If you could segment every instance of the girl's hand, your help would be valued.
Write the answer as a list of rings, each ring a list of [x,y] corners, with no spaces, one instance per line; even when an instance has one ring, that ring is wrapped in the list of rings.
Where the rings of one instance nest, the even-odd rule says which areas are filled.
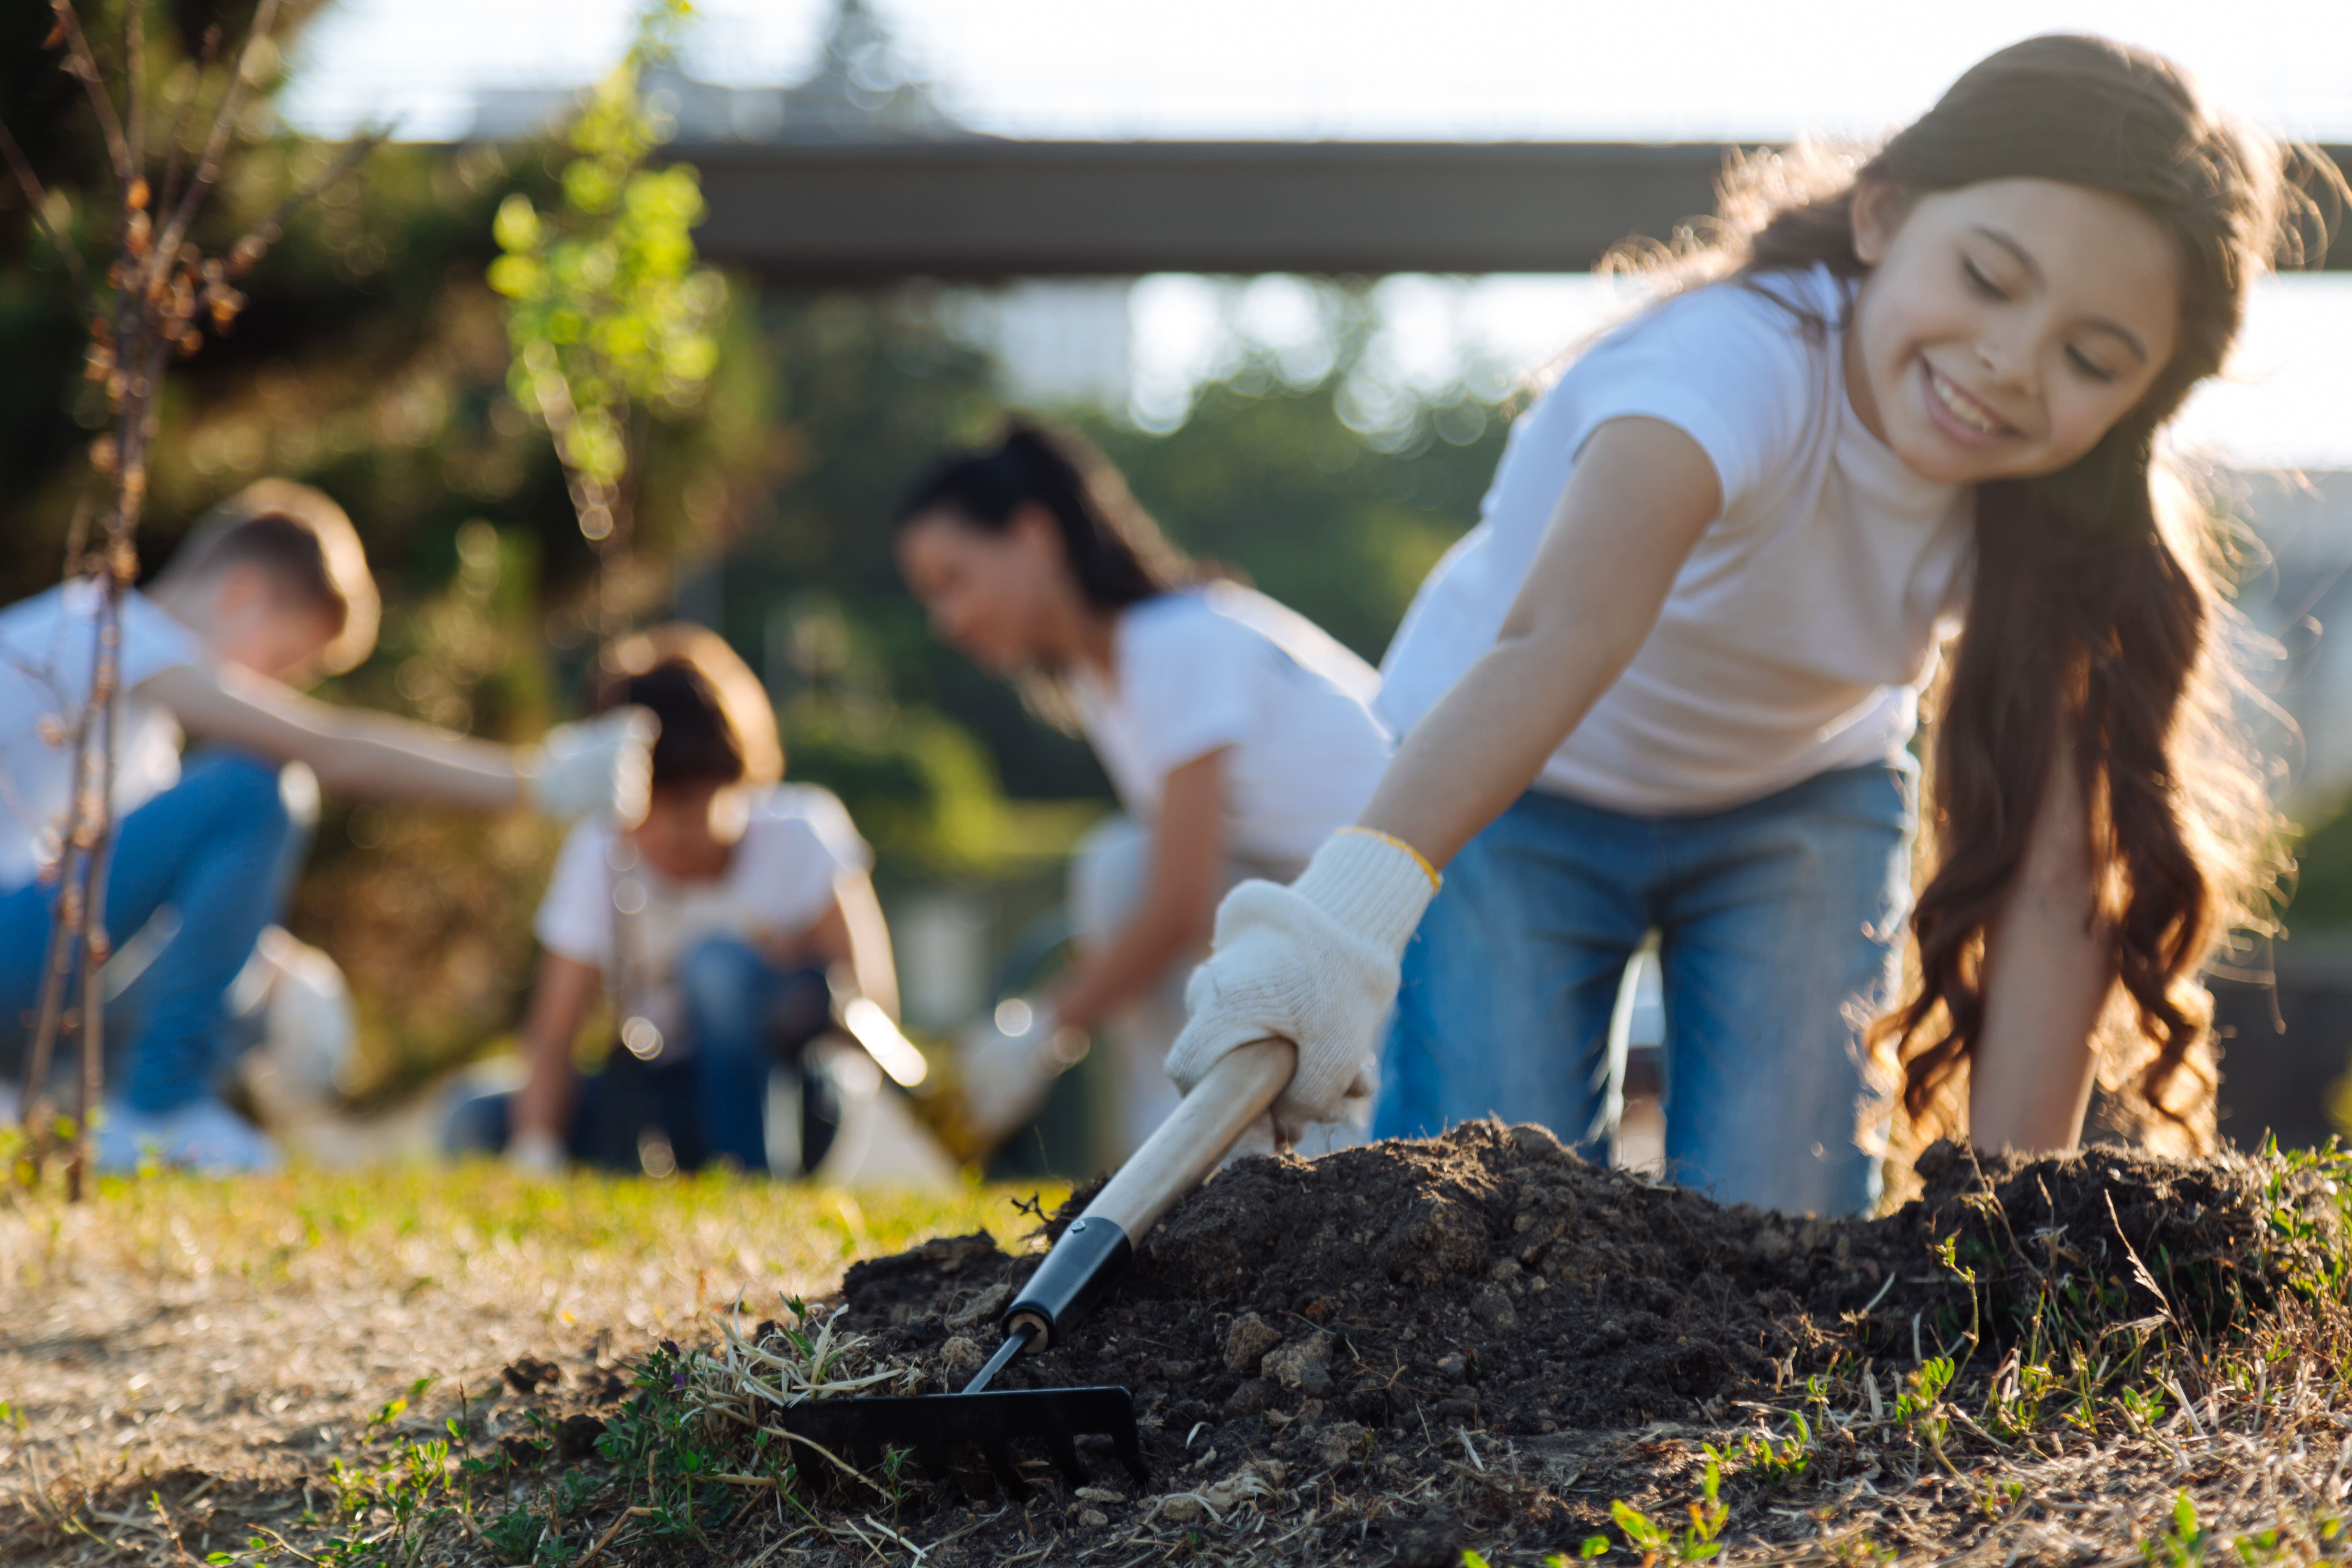
[[[1271,1036],[1292,1040],[1299,1050],[1297,1073],[1273,1108],[1276,1132],[1283,1143],[1294,1143],[1308,1123],[1361,1119],[1377,1084],[1377,1029],[1396,997],[1401,955],[1439,884],[1435,872],[1402,841],[1360,829],[1345,829],[1327,841],[1295,884],[1286,888],[1261,880],[1244,882],[1224,900],[1217,913],[1214,949],[1187,986],[1190,1021],[1170,1053],[1166,1070],[1188,1092],[1225,1054],[1244,1044]]]
[[[544,815],[564,819],[604,814],[621,826],[634,825],[644,817],[650,784],[650,748],[659,723],[646,710],[631,707],[551,730],[541,742],[518,759],[517,771],[527,804]]]
[[[1086,1053],[1087,1037],[1060,1024],[1052,1004],[1033,998],[1016,999],[968,1029],[958,1041],[955,1059],[968,1127],[985,1144],[992,1147],[1027,1122],[1042,1106],[1055,1080]]]

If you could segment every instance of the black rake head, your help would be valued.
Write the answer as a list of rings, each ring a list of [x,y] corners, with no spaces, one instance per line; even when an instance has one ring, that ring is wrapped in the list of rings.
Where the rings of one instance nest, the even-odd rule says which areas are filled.
[[[1011,1456],[1013,1441],[1039,1440],[1073,1487],[1088,1479],[1077,1455],[1076,1439],[1087,1435],[1108,1437],[1118,1458],[1139,1486],[1147,1482],[1131,1394],[1124,1387],[1098,1386],[812,1400],[782,1412],[780,1423],[786,1430],[861,1468],[878,1462],[886,1449],[911,1450],[930,1474],[943,1477],[949,1472],[949,1446],[962,1441],[978,1445],[990,1470],[1009,1496],[1018,1500],[1028,1491]]]

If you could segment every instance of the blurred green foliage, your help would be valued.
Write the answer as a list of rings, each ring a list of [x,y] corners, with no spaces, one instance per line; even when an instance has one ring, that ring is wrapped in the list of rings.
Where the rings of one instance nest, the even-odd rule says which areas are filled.
[[[2352,812],[2345,812],[2305,832],[2293,847],[2297,867],[2288,924],[2294,933],[2352,931]]]
[[[691,166],[647,163],[666,134],[638,92],[642,72],[671,52],[673,36],[688,13],[683,0],[658,0],[642,14],[635,40],[620,65],[593,89],[560,139],[572,155],[560,170],[561,205],[545,213],[522,190],[508,194],[499,205],[493,233],[502,253],[487,272],[491,287],[509,300],[508,328],[515,356],[508,382],[510,395],[553,433],[561,458],[593,495],[620,487],[630,466],[631,406],[690,410],[716,364],[718,348],[709,325],[726,297],[718,271],[697,266],[692,229],[705,215],[698,174]]]

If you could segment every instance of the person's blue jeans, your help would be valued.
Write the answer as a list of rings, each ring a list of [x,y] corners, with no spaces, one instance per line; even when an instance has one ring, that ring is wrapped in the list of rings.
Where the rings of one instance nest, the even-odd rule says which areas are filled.
[[[187,759],[180,782],[126,816],[119,827],[108,871],[103,916],[110,942],[120,944],[168,904],[178,913],[178,929],[138,983],[142,1001],[119,1097],[133,1110],[156,1115],[176,1110],[212,1092],[223,1068],[227,992],[284,903],[291,850],[300,837],[281,795],[278,769],[240,752],[212,749]],[[55,886],[37,882],[0,895],[0,1018],[29,1042],[58,894]]]
[[[1377,1136],[1423,1136],[1484,1115],[1540,1123],[1591,1154],[1606,1146],[1619,1109],[1622,1063],[1611,1060],[1611,1023],[1626,963],[1651,929],[1660,931],[1664,1006],[1666,1159],[1675,1179],[1723,1199],[1783,1211],[1836,1215],[1864,1211],[1878,1194],[1877,1162],[1856,1142],[1866,1083],[1860,1026],[1894,994],[1907,891],[1916,777],[1908,764],[1832,771],[1761,800],[1717,814],[1639,817],[1530,791],[1457,855],[1407,952],[1373,1124]]]
[[[582,1078],[564,1142],[570,1157],[584,1163],[625,1171],[639,1168],[641,1136],[657,1130],[667,1142],[679,1168],[691,1171],[719,1161],[752,1173],[768,1169],[765,1116],[768,1075],[775,1065],[797,1069],[802,1080],[800,1143],[803,1170],[814,1168],[831,1143],[840,1115],[830,1080],[805,1060],[804,1047],[830,1025],[830,991],[823,970],[777,968],[747,942],[718,937],[690,948],[678,962],[677,978],[685,1016],[686,1048],[644,1062],[616,1046],[601,1071]],[[495,1152],[507,1144],[513,1091],[497,1089],[455,1106],[443,1134],[452,1153]]]

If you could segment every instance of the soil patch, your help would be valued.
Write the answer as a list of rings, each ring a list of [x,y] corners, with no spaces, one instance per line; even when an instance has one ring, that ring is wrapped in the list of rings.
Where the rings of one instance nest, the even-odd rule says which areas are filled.
[[[1379,1142],[1309,1161],[1241,1161],[1172,1211],[1145,1243],[1125,1279],[1062,1344],[1013,1364],[999,1387],[1119,1384],[1134,1393],[1155,1492],[1132,1524],[1196,1521],[1264,1497],[1353,1497],[1360,1547],[1389,1561],[1449,1560],[1476,1520],[1478,1497],[1520,1550],[1574,1550],[1609,1514],[1540,1487],[1503,1488],[1485,1455],[1529,1456],[1579,1472],[1646,1437],[1654,1459],[1689,1451],[1660,1436],[1725,1430],[1762,1406],[1794,1407],[1813,1374],[1888,1406],[1920,1360],[1948,1352],[1988,1373],[2029,1326],[2049,1340],[2038,1354],[2100,1342],[2116,1327],[2208,1343],[2278,1299],[2294,1260],[2265,1216],[2283,1203],[2308,1218],[2313,1258],[2323,1257],[2337,1210],[2324,1184],[2232,1156],[2192,1164],[2102,1149],[2062,1160],[1987,1162],[1941,1144],[1919,1161],[1924,1196],[1886,1219],[1825,1220],[1764,1213],[1580,1161],[1541,1129],[1483,1122],[1427,1141]],[[940,1239],[850,1268],[841,1296],[845,1326],[870,1334],[874,1361],[917,1368],[898,1387],[954,1390],[1000,1342],[995,1319],[1038,1261],[974,1237]],[[1034,1545],[1034,1507],[986,1517],[990,1493],[976,1467],[931,1496],[952,1563]],[[1079,1544],[1092,1530],[1129,1530],[1105,1509],[1126,1487],[1102,1448],[1088,1460],[1099,1481],[1069,1499],[1043,1461],[1026,1467]],[[1056,1235],[1092,1195],[1080,1191],[1046,1228]]]
[[[1925,1196],[1885,1220],[1823,1220],[1761,1213],[1582,1162],[1539,1128],[1481,1122],[1436,1139],[1352,1147],[1318,1160],[1241,1161],[1174,1210],[1146,1241],[1124,1281],[1063,1344],[1015,1364],[1009,1386],[1121,1383],[1162,1436],[1239,1422],[1264,1428],[1276,1454],[1313,1451],[1326,1422],[1434,1424],[1515,1436],[1717,1418],[1729,1401],[1770,1398],[1835,1360],[1909,1352],[1915,1316],[1924,1352],[1952,1348],[1970,1329],[1969,1269],[1976,1275],[1979,1337],[1996,1349],[2046,1277],[2063,1276],[2104,1322],[2150,1317],[2177,1305],[2203,1334],[2225,1328],[2273,1287],[2256,1273],[2263,1192],[2250,1167],[2225,1160],[2192,1165],[2104,1150],[2063,1161],[1979,1163],[1945,1144],[1920,1161]],[[971,1351],[994,1349],[996,1315],[1038,1262],[975,1237],[940,1240],[849,1269],[842,1292],[850,1327],[877,1332],[876,1353],[921,1365],[927,1388],[955,1387]],[[1057,1234],[1092,1195],[1079,1192],[1048,1229]],[[1936,1253],[1953,1239],[1952,1267]]]

